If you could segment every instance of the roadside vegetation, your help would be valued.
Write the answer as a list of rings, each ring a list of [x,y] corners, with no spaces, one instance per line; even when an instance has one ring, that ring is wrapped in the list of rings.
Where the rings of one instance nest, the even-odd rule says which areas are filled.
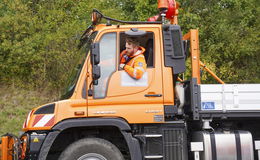
[[[31,109],[40,105],[47,103],[56,99],[57,99],[56,94],[52,94],[48,93],[50,91],[38,90],[36,91],[19,88],[13,87],[15,86],[8,86],[10,87],[3,86],[5,87],[0,87],[0,111],[1,109],[0,116],[0,135],[3,135],[5,133],[13,133],[17,135],[19,135],[19,131],[21,131],[21,128],[27,116],[27,115]]]
[[[93,8],[96,8],[106,15],[118,19],[133,21],[144,21],[148,18],[157,14],[157,0],[102,0],[98,1],[86,0],[5,0],[0,1],[0,134],[8,132],[18,133],[30,109],[51,101],[56,100],[60,97],[68,85],[77,70],[77,65],[80,61],[81,55],[85,53],[77,48],[79,38],[88,25],[90,25],[90,16]],[[259,17],[260,13],[260,5],[258,0],[213,0],[209,1],[201,0],[179,0],[181,7],[179,10],[179,22],[184,34],[191,28],[200,30],[200,39],[201,59],[210,68],[223,80],[228,83],[260,83],[260,21]],[[203,83],[217,83],[206,73],[202,77]]]

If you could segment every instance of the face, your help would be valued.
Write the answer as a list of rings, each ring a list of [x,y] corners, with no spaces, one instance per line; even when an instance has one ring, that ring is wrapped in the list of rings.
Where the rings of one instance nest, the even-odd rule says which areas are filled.
[[[135,53],[136,47],[135,47],[131,44],[126,43],[125,48],[126,46],[126,50],[128,55],[133,55],[131,54]]]

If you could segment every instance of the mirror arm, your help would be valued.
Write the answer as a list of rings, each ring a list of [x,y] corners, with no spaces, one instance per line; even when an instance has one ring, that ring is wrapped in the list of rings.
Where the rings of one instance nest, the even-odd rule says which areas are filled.
[[[93,79],[89,85],[88,94],[88,96],[93,96],[93,88],[92,90],[93,82],[94,81]]]

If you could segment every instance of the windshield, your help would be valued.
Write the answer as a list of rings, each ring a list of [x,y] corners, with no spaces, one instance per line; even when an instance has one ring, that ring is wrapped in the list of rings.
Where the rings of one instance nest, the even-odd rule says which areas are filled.
[[[60,100],[65,99],[67,99],[71,97],[74,91],[79,77],[83,66],[86,58],[89,53],[90,49],[91,49],[91,45],[93,41],[97,34],[97,32],[93,32],[90,36],[88,36],[87,42],[84,44],[82,48],[84,52],[81,54],[79,64],[77,64],[75,68],[72,72],[67,84],[68,84],[69,87],[66,88],[65,91],[62,92],[65,93],[61,96]]]

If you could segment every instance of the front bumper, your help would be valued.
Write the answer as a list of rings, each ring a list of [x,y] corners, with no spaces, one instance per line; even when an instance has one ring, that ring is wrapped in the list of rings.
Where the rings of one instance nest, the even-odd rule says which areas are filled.
[[[24,160],[28,159],[33,160],[37,160],[42,145],[46,137],[47,133],[45,133],[41,132],[41,133],[32,132],[30,133],[25,133],[19,138],[14,135],[10,134],[6,134],[1,137],[0,152],[0,160]]]

